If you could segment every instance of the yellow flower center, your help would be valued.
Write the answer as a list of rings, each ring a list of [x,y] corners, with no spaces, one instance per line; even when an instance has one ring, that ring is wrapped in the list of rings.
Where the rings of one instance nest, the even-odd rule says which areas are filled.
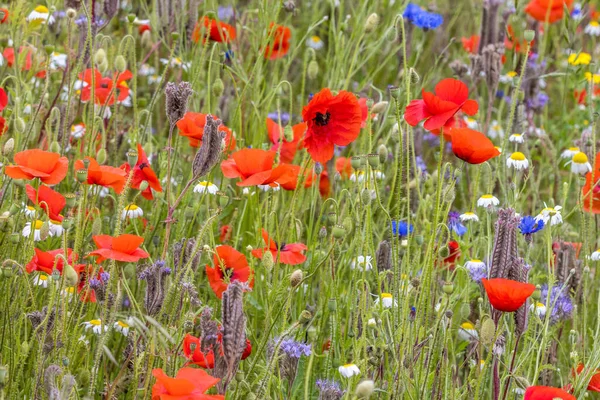
[[[312,42],[317,43],[321,42],[321,40],[319,36],[312,36],[311,38]]]
[[[89,323],[90,325],[99,326],[101,325],[101,320],[97,319],[93,319],[95,320],[90,320]]]
[[[595,27],[600,27],[600,23],[597,21],[591,21],[589,24],[590,26]]]
[[[126,211],[134,211],[139,209],[139,207],[138,206],[134,204],[131,204],[126,207]]]
[[[518,134],[516,133],[512,135],[514,138],[519,138],[523,135],[522,134]]]
[[[523,161],[526,159],[525,155],[521,152],[514,152],[511,156],[510,158],[513,160],[518,161]]]
[[[42,275],[39,275],[38,279],[42,281],[44,281],[48,280],[48,276],[46,275],[40,274]]]
[[[41,229],[43,225],[43,221],[39,220],[35,220],[33,224],[35,229],[37,230]]]
[[[34,10],[39,13],[49,13],[49,10],[45,6],[39,5]]]
[[[27,206],[26,208],[30,211],[35,211],[35,208],[32,206]]]
[[[75,287],[69,287],[64,290],[69,294],[74,294],[75,292]]]
[[[573,162],[579,164],[585,164],[588,162],[588,158],[586,154],[582,152],[579,152],[575,154],[572,159]]]
[[[482,195],[481,198],[484,199],[491,199],[494,197],[490,194],[485,194],[487,195]]]
[[[580,149],[577,147],[570,147],[568,150],[572,152],[579,152]]]
[[[471,330],[475,328],[473,324],[469,322],[465,322],[461,324],[461,328],[467,330]]]
[[[554,215],[556,212],[557,211],[553,208],[547,207],[542,210],[542,213],[546,212],[551,215]]]
[[[517,76],[517,72],[515,71],[511,71],[507,73],[507,76],[511,78],[513,78]]]
[[[385,299],[385,298],[389,298],[391,299],[393,297],[391,293],[383,293],[382,292],[381,297]]]
[[[117,324],[122,328],[129,328],[129,325],[121,321],[118,321]]]
[[[471,262],[474,263],[482,263],[482,261],[478,259],[472,259]]]
[[[350,368],[356,365],[354,364],[344,364],[343,367],[346,368]]]
[[[536,308],[544,307],[545,309],[545,304],[544,304],[540,302],[536,302],[535,307],[536,305]]]
[[[207,187],[213,185],[213,183],[208,181],[203,181],[198,184],[201,186]]]

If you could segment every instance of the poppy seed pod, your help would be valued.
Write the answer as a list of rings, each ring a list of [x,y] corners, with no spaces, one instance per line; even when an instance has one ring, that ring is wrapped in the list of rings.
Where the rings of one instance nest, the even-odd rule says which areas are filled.
[[[353,156],[351,159],[351,164],[352,168],[356,169],[360,169],[364,164],[364,162],[363,157],[359,156]]]
[[[443,285],[442,289],[444,293],[448,295],[452,294],[454,290],[454,286],[452,282],[445,282]]]
[[[343,239],[345,236],[347,231],[343,225],[335,225],[332,230],[333,237],[337,239]]]
[[[365,33],[369,33],[376,29],[379,24],[380,20],[378,14],[374,13],[372,13],[367,19],[364,27],[365,31]]]
[[[215,97],[219,97],[223,94],[224,90],[224,84],[222,80],[223,79],[217,78],[213,84],[212,89],[212,93]]]
[[[308,65],[307,72],[308,77],[311,81],[312,80],[316,79],[319,73],[319,68],[318,64],[316,60],[311,60]]]
[[[303,310],[300,315],[299,320],[300,323],[302,324],[306,324],[312,320],[313,316],[311,312],[307,310]]]
[[[128,163],[132,169],[133,168],[134,168],[137,163],[138,157],[138,153],[136,150],[132,149],[131,149],[126,153]]]
[[[55,49],[53,45],[46,45],[45,44],[44,49],[47,55],[49,55],[53,53]]]
[[[87,169],[81,169],[76,171],[76,177],[78,181],[78,182],[82,183],[86,182],[88,177],[88,173]]]
[[[118,55],[115,59],[115,67],[118,72],[121,73],[125,72],[127,68],[127,63],[125,59],[122,55]]]
[[[129,23],[133,23],[135,21],[136,17],[136,15],[132,13],[131,13],[127,15],[127,19]]]
[[[180,36],[179,32],[173,32],[172,31],[171,36],[173,40],[174,41],[175,41],[179,40]]]
[[[14,150],[15,143],[14,138],[9,138],[4,145],[3,150],[3,155],[5,156],[9,156]]]
[[[366,158],[368,163],[371,167],[375,168],[379,166],[380,160],[379,155],[375,153],[371,154],[368,154]]]
[[[531,42],[534,40],[535,36],[535,31],[529,29],[524,31],[524,38],[527,42]]]

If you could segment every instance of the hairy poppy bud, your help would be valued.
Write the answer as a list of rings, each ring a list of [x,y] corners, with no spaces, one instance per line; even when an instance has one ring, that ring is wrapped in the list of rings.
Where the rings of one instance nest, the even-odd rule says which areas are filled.
[[[488,345],[492,343],[494,339],[496,331],[496,327],[494,321],[490,318],[486,318],[483,322],[481,326],[481,332],[480,336],[483,344]]]
[[[108,69],[109,65],[107,59],[105,58],[102,63],[98,64],[98,69],[103,75]]]
[[[215,97],[219,97],[223,94],[224,90],[224,84],[222,80],[223,79],[217,78],[213,84],[212,89],[212,93]]]
[[[3,154],[4,156],[8,156],[13,153],[15,143],[14,138],[9,138],[6,142],[3,148]]]
[[[419,83],[420,79],[420,77],[414,68],[410,68],[410,72],[409,70],[410,76],[410,80],[412,84],[416,84]]]
[[[361,382],[357,385],[355,393],[358,398],[361,399],[368,399],[373,394],[375,386],[374,381],[370,380],[366,380]]]
[[[284,129],[284,137],[285,141],[290,142],[292,142],[294,138],[294,135],[292,127],[289,125],[287,125]]]
[[[81,169],[76,171],[76,177],[78,181],[78,182],[82,183],[86,182],[88,177],[88,173],[87,169]]]
[[[43,241],[47,239],[50,233],[50,229],[49,222],[47,221],[45,221],[39,231],[40,235],[40,239]]]
[[[58,142],[56,141],[52,141],[49,147],[49,151],[56,153],[59,153],[61,149],[61,148]]]
[[[303,271],[299,269],[297,269],[291,274],[290,279],[290,284],[292,287],[293,288],[297,287],[299,285],[303,278]]]
[[[350,232],[352,231],[353,227],[353,223],[352,218],[348,216],[347,218],[346,216],[342,222],[342,224],[347,231]]]
[[[127,68],[127,63],[125,59],[122,55],[118,55],[115,59],[115,67],[118,72],[121,73],[125,72]]]
[[[318,64],[316,60],[311,60],[308,65],[307,71],[308,77],[310,80],[314,80],[318,76],[319,72],[319,68]]]
[[[223,208],[226,207],[229,203],[229,196],[224,193],[219,191],[216,194],[218,198],[219,204],[219,206]]]
[[[364,28],[365,29],[365,33],[369,33],[373,31],[379,25],[380,19],[378,15],[379,14],[373,13],[367,18]]]
[[[150,30],[144,30],[141,37],[141,43],[143,47],[147,49],[151,48],[153,44],[152,39],[152,35]]]
[[[94,55],[94,63],[98,65],[100,65],[106,62],[106,53],[104,49],[100,48],[101,49],[98,49]]]
[[[274,265],[274,259],[272,253],[269,251],[265,251],[262,257],[261,262],[264,268],[265,267],[267,269],[271,269]]]
[[[387,159],[388,155],[388,150],[385,144],[381,144],[378,148],[378,152],[379,160],[380,163],[385,163]]]
[[[18,117],[15,120],[15,130],[19,133],[24,133],[26,128],[26,124],[24,120],[22,118]]]
[[[20,235],[17,233],[15,233],[11,235],[10,240],[12,244],[18,244],[20,241]]]
[[[369,205],[371,201],[371,190],[366,188],[363,188],[361,191],[360,195],[361,197],[361,202],[366,205]]]
[[[9,213],[11,215],[15,215],[20,209],[18,205],[14,203],[10,206]]]
[[[143,192],[144,191],[149,187],[149,185],[148,181],[144,181],[140,183],[139,190]]]
[[[72,287],[76,286],[79,280],[78,274],[72,266],[68,264],[66,264],[63,268],[62,274],[65,280],[65,283],[67,287]]]
[[[92,224],[91,230],[91,234],[93,235],[97,235],[101,233],[102,229],[102,222],[101,218],[97,217],[99,218],[95,218]]]
[[[376,103],[372,106],[371,111],[372,113],[377,114],[384,112],[387,108],[389,103],[386,101],[381,101]]]
[[[96,155],[96,159],[99,164],[104,164],[107,158],[107,153],[105,148],[101,148],[97,153]]]

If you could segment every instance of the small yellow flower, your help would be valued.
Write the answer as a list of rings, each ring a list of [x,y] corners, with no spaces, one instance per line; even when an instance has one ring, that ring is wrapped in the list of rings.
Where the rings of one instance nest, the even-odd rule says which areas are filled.
[[[590,82],[593,80],[593,83],[596,84],[600,84],[600,74],[592,74],[591,72],[587,72],[583,75],[585,75],[586,80]]]
[[[568,60],[569,64],[576,66],[581,65],[588,65],[591,61],[591,55],[588,53],[580,52],[582,53],[574,53],[570,55],[569,54]]]

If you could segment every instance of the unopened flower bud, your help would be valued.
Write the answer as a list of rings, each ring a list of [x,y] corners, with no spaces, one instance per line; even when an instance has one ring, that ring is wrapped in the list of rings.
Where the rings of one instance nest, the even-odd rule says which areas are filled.
[[[292,127],[289,125],[288,125],[284,128],[283,132],[284,134],[284,138],[286,142],[292,142],[294,139],[294,133]]]
[[[412,84],[416,84],[419,83],[420,79],[420,77],[414,68],[410,68],[410,72],[409,70],[410,76],[410,80]]]
[[[15,120],[15,130],[19,133],[24,133],[26,128],[26,124],[24,120],[20,117],[17,117]]]
[[[371,201],[371,193],[370,189],[364,188],[361,191],[360,196],[361,198],[361,202],[366,205],[369,205]]]
[[[371,112],[375,114],[383,113],[387,108],[389,103],[386,101],[381,101],[376,103],[375,103],[371,109]]]
[[[496,327],[494,321],[490,318],[486,318],[481,325],[481,329],[480,336],[483,344],[488,345],[492,343],[494,339],[496,332]]]
[[[374,391],[375,385],[374,386],[374,381],[370,380],[366,380],[361,382],[357,385],[355,393],[358,398],[361,399],[366,399],[370,398]]]
[[[297,269],[291,274],[290,279],[290,284],[292,288],[294,288],[298,286],[302,280],[303,278],[303,271],[299,269]]]
[[[126,71],[127,67],[127,63],[125,59],[122,55],[117,55],[115,59],[115,66],[116,70],[120,73],[124,73]]]
[[[99,164],[104,164],[107,158],[107,153],[105,148],[101,148],[97,153],[96,155],[96,159]]]
[[[10,156],[12,153],[14,149],[15,144],[14,137],[13,139],[12,137],[8,139],[4,145],[3,150],[3,155],[6,156]]]
[[[98,217],[99,218],[95,218],[92,224],[91,230],[91,234],[93,235],[97,235],[101,233],[102,229],[102,219]]]
[[[79,280],[79,276],[75,270],[71,265],[67,264],[66,263],[63,268],[62,274],[65,280],[65,283],[67,287],[73,287],[77,285]]]
[[[139,186],[139,190],[143,192],[144,191],[149,187],[149,185],[148,181],[145,180],[141,182]]]
[[[60,144],[56,141],[52,141],[49,147],[49,151],[56,153],[59,153],[61,149],[61,148]]]
[[[319,229],[318,236],[321,240],[322,239],[327,237],[327,228],[324,226],[323,226]]]
[[[365,33],[369,33],[376,29],[376,28],[379,24],[380,20],[378,14],[374,13],[367,18],[364,28],[365,29]]]
[[[222,80],[223,79],[217,78],[213,84],[212,89],[212,93],[215,97],[219,97],[223,94],[224,90],[224,84]]]
[[[319,73],[319,68],[318,64],[316,60],[311,60],[308,65],[307,72],[308,77],[311,81],[312,80],[316,79]]]
[[[378,148],[378,152],[377,153],[379,157],[379,162],[383,164],[384,163],[386,162],[388,155],[388,150],[385,144],[381,144]]]
[[[263,255],[261,260],[262,266],[266,268],[267,269],[271,269],[274,265],[274,259],[273,254],[269,251],[265,251]]]
[[[101,48],[97,50],[94,56],[94,63],[98,65],[104,64],[106,61],[106,53],[104,49]]]
[[[49,222],[47,221],[45,221],[39,231],[40,235],[40,239],[43,241],[47,239],[50,233],[50,229]]]

